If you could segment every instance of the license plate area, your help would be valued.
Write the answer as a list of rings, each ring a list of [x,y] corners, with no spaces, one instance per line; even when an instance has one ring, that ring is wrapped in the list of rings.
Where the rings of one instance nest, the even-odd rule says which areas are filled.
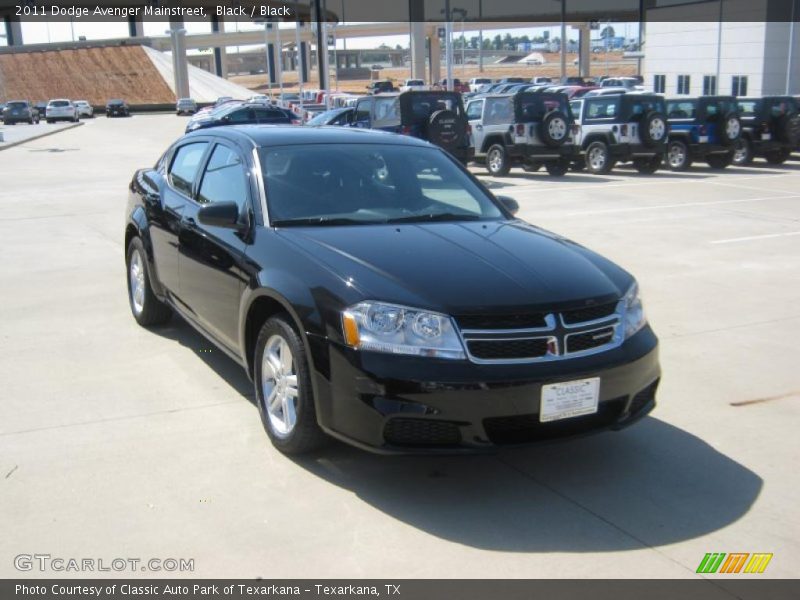
[[[539,421],[543,423],[583,416],[597,413],[599,401],[600,377],[543,385],[541,393]]]

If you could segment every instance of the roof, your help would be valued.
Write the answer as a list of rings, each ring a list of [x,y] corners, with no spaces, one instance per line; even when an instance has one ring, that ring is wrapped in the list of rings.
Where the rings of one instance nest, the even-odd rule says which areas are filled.
[[[377,130],[360,129],[337,126],[309,127],[285,125],[238,125],[196,130],[185,137],[196,137],[211,136],[223,138],[236,142],[265,147],[301,144],[371,143],[430,147],[429,143],[411,136],[397,135]]]

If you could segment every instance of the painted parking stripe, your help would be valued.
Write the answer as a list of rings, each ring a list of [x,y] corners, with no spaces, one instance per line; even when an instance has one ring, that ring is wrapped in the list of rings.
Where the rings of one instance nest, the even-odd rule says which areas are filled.
[[[710,206],[750,202],[782,200],[793,198],[800,198],[798,195],[787,195],[783,196],[772,196],[756,198],[748,198],[725,200],[701,202],[689,202],[668,204],[649,206],[601,209],[593,211],[586,211],[567,213],[563,216],[569,217],[574,216],[594,215],[617,213],[646,211],[651,210],[658,210],[687,207]]]
[[[775,238],[786,237],[800,235],[800,231],[795,231],[793,232],[789,232],[770,234],[743,237],[711,241],[710,244],[722,244],[733,243],[757,240]]]

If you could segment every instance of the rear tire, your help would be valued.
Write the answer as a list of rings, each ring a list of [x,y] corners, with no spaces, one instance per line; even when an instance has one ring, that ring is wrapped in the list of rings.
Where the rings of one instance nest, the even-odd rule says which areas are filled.
[[[568,160],[562,160],[564,159],[552,162],[545,163],[545,167],[549,175],[556,177],[561,177],[565,175],[569,170],[570,164]]]
[[[791,152],[787,149],[782,149],[769,152],[765,154],[765,159],[769,164],[776,165],[780,165],[784,163],[790,156]]]
[[[712,154],[707,156],[706,161],[711,168],[718,170],[723,169],[731,165],[733,156],[732,157],[732,153],[727,154]]]
[[[500,144],[494,144],[488,149],[486,157],[486,167],[489,173],[493,176],[503,176],[508,174],[511,166],[504,146]]]
[[[273,445],[281,452],[292,455],[307,453],[321,447],[327,440],[317,421],[307,353],[303,342],[286,314],[280,314],[272,317],[264,323],[257,338],[254,359],[254,381],[255,393],[264,428]]]
[[[140,238],[134,237],[129,244],[126,257],[128,293],[129,303],[134,317],[139,324],[144,327],[163,324],[170,320],[172,313],[171,308],[156,297],[151,287],[151,276],[149,272],[146,252]]]
[[[634,166],[640,174],[653,174],[658,170],[662,162],[662,156],[658,154],[650,158],[642,158],[634,160]]]

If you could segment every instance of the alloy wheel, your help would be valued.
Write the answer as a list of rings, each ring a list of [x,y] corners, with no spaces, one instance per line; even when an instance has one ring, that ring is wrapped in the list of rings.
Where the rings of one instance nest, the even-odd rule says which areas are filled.
[[[297,422],[297,415],[296,404],[299,393],[297,373],[294,358],[288,343],[282,336],[277,334],[270,337],[265,345],[262,357],[261,379],[262,393],[266,410],[272,430],[277,437],[284,438],[290,435]]]
[[[686,157],[685,147],[681,144],[673,143],[675,144],[670,144],[668,151],[668,160],[670,168],[680,168],[685,163]]]
[[[497,172],[501,169],[503,160],[500,150],[492,150],[489,154],[487,161],[490,169],[493,173]]]
[[[144,265],[139,251],[135,250],[131,256],[129,271],[130,289],[131,299],[134,312],[137,316],[141,314],[144,309],[145,295],[145,276]]]
[[[592,148],[589,154],[589,163],[593,170],[600,170],[604,168],[607,159],[605,151],[601,147]]]

